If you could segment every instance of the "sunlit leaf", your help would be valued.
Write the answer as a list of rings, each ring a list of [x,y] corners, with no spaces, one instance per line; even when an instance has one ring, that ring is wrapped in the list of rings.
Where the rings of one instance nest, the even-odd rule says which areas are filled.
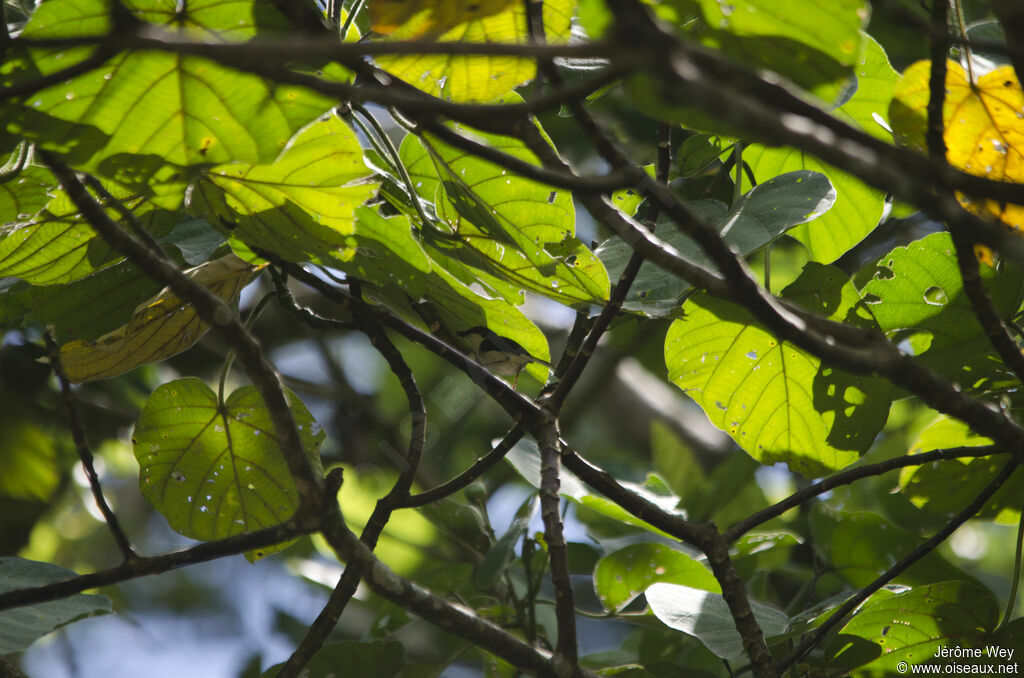
[[[192,306],[186,304],[174,293],[167,289],[137,308],[127,324],[93,341],[76,340],[63,345],[60,351],[60,359],[71,382],[79,382],[116,376],[143,364],[165,359],[190,347],[206,332],[207,326],[199,317]],[[204,285],[223,300],[232,299],[250,281],[255,268],[231,254],[190,270],[188,274],[194,281]]]
[[[394,307],[407,310],[419,322],[426,322],[430,331],[447,330],[450,341],[469,353],[472,347],[461,343],[456,333],[474,327],[485,327],[519,344],[531,354],[544,360],[550,359],[550,350],[544,334],[514,305],[501,298],[489,298],[470,289],[467,283],[456,278],[434,260],[414,237],[409,219],[401,216],[385,219],[367,206],[358,209],[355,233],[347,238],[346,259],[336,264],[341,269],[378,286],[378,293],[394,302]],[[547,377],[547,367],[532,363],[523,371],[541,382]],[[412,307],[410,299],[419,303]],[[430,248],[431,256],[438,251]]]
[[[50,191],[54,186],[54,178],[42,167],[32,165],[8,176],[0,176],[0,224],[18,221],[25,221],[36,215],[51,199]]]
[[[142,190],[152,179],[176,188],[165,188],[164,205],[174,208],[181,202],[185,185],[180,168],[191,165],[240,161],[251,163],[273,160],[297,130],[333,105],[331,100],[290,85],[269,83],[258,76],[242,73],[200,57],[148,51],[119,53],[100,67],[36,93],[24,104],[5,111],[9,131],[31,137],[43,146],[69,155],[70,162]],[[283,17],[273,18],[272,9],[254,0],[239,0],[226,5],[220,0],[198,0],[179,7],[159,0],[137,0],[128,7],[137,19],[206,39],[248,40],[271,24],[283,29]],[[112,30],[109,0],[52,0],[38,7],[22,35],[35,38],[58,38],[103,35]],[[36,49],[24,61],[15,59],[0,74],[5,83],[46,75],[81,61],[91,51],[87,47]],[[68,136],[69,127],[82,133]]]
[[[611,612],[621,611],[636,597],[654,583],[663,582],[685,585],[715,593],[721,593],[721,587],[708,568],[691,557],[664,544],[640,543],[625,547],[600,559],[594,571],[594,588],[605,610]]]
[[[966,298],[951,238],[947,233],[936,233],[903,247],[898,247],[880,260],[875,275],[862,289],[864,296],[882,331],[904,338],[922,362],[941,375],[950,378],[966,388],[985,388],[1006,379],[1013,379],[994,352],[987,335],[977,320],[970,300]],[[1007,320],[1019,307],[1024,296],[1024,276],[1019,269],[1005,262],[996,268],[982,266],[981,277],[998,313]]]
[[[885,195],[856,178],[796,149],[784,147],[769,147],[757,144],[744,149],[743,158],[759,181],[795,170],[808,170],[822,173],[829,179],[836,191],[836,199],[833,208],[813,222],[793,228],[788,234],[805,245],[814,261],[832,263],[875,228],[883,214]],[[866,37],[864,52],[856,66],[857,92],[833,113],[853,126],[881,138],[889,138],[889,132],[884,126],[892,90],[898,78],[881,47],[872,39]]]
[[[217,219],[221,227],[250,246],[265,249],[291,261],[319,260],[328,262],[345,247],[345,235],[352,233],[355,209],[374,193],[376,185],[362,159],[362,152],[355,134],[343,121],[333,115],[322,118],[299,133],[273,163],[250,165],[237,162],[211,167],[198,182],[193,193],[190,210],[208,219]]]
[[[536,67],[534,60],[511,57],[491,56],[418,55],[414,56],[381,56],[377,62],[390,73],[431,94],[459,102],[487,102],[495,100],[535,77]],[[474,43],[528,43],[524,3],[501,0],[508,8],[500,12],[465,22],[438,36],[438,40]],[[544,4],[544,20],[546,39],[550,42],[565,42],[568,38],[574,2],[570,0],[546,0]],[[421,20],[393,33],[391,37],[395,39],[413,38],[424,28]]]
[[[785,461],[792,470],[810,478],[848,466],[867,450],[886,421],[890,398],[888,382],[872,377],[853,376],[823,364],[818,357],[778,340],[760,327],[744,308],[698,293],[686,304],[684,317],[673,322],[666,337],[665,356],[671,381],[693,397],[714,424],[728,433],[747,453],[765,465]],[[837,270],[810,263],[801,277],[782,294],[832,318],[870,327],[874,323],[859,306],[860,298],[846,276]]]
[[[241,387],[220,404],[216,394],[198,378],[184,378],[165,384],[150,395],[132,434],[133,449],[140,466],[140,490],[148,502],[166,518],[171,527],[186,536],[207,542],[280,524],[289,518],[298,507],[299,499],[269,413],[255,386]],[[289,393],[289,401],[303,447],[315,469],[320,469],[318,449],[325,435],[301,401]],[[253,555],[261,556],[273,549],[261,549]]]
[[[421,39],[440,35],[461,24],[484,18],[503,11],[516,0],[489,0],[483,3],[476,0],[375,0],[371,3],[372,31],[382,34],[388,34],[398,30],[402,36],[415,36]]]
[[[944,139],[947,149],[946,159],[950,164],[970,174],[998,181],[1024,183],[1024,95],[1012,66],[1004,65],[976,78],[973,84],[961,65],[948,60],[943,113]],[[929,96],[930,61],[920,61],[907,68],[895,90],[890,110],[892,125],[899,143],[923,149]],[[960,203],[975,213],[992,217],[1017,230],[1024,230],[1024,206],[998,203],[992,200],[978,200],[958,193]]]
[[[84,277],[121,259],[93,230],[81,216],[76,206],[64,192],[58,191],[55,197],[44,210],[27,221],[0,228],[0,276],[17,277],[37,285],[50,285],[67,283]],[[180,220],[179,214],[154,208],[153,204],[114,185],[105,187],[134,214],[139,224],[157,238],[165,234]],[[120,221],[122,217],[113,206],[108,206],[106,212],[113,220]]]
[[[840,630],[841,636],[861,638],[874,644],[878,650],[878,658],[866,665],[865,670],[906,673],[906,666],[933,662],[938,648],[965,648],[980,647],[998,620],[999,608],[992,594],[982,586],[964,581],[946,581],[890,595],[876,596],[857,611],[856,615]],[[844,648],[840,648],[833,660],[841,662]],[[950,664],[940,659],[940,665],[965,667],[963,663]]]
[[[436,201],[437,214],[454,231],[451,238],[438,234],[432,239],[447,258],[469,267],[488,285],[496,278],[572,305],[599,303],[608,297],[610,286],[607,274],[599,259],[575,237],[575,211],[569,192],[534,182],[434,140],[430,144],[434,154],[416,138],[409,137],[402,143],[401,155],[420,194]],[[471,133],[487,145],[531,163],[537,163],[536,158],[521,141],[507,137]],[[455,131],[465,134],[467,130],[456,125]]]

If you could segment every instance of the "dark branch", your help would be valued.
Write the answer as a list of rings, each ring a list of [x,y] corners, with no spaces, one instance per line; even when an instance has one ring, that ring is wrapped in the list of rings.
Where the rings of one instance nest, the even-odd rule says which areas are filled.
[[[750,530],[802,504],[812,498],[841,486],[849,484],[861,479],[884,474],[893,470],[913,466],[920,466],[938,461],[985,456],[1004,453],[992,446],[983,447],[965,447],[937,450],[919,454],[909,454],[876,463],[848,469],[813,484],[792,494],[788,497],[736,523],[723,533],[723,537],[729,542],[733,542]]]
[[[122,529],[116,516],[105,499],[100,482],[94,466],[94,458],[86,440],[83,421],[69,381],[64,371],[58,346],[50,329],[44,335],[50,362],[60,384],[62,396],[73,440],[91,489],[95,501],[120,551],[125,562],[132,561],[138,557]]]

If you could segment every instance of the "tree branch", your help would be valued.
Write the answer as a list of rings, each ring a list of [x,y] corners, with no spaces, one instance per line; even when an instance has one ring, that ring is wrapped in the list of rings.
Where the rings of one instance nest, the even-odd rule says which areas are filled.
[[[51,330],[50,328],[43,334],[51,365],[59,381],[69,427],[77,452],[90,486],[91,492],[109,530],[122,555],[124,562],[132,561],[138,557],[122,529],[116,516],[105,499],[98,475],[95,470],[93,455],[86,440],[84,427],[80,412],[69,382],[60,359],[60,352]]]
[[[540,499],[541,515],[548,554],[552,581],[555,593],[555,606],[558,634],[556,649],[556,659],[574,667],[578,664],[574,595],[568,563],[568,554],[560,512],[561,501],[559,493],[560,482],[559,477],[560,469],[559,437],[555,423],[550,423],[536,434],[541,457],[540,482]]]

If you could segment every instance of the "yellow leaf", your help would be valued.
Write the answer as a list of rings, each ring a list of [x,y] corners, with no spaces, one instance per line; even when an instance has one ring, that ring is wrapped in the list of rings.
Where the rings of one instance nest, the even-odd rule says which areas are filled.
[[[94,341],[76,340],[63,345],[60,350],[60,360],[70,381],[77,383],[119,375],[141,365],[162,360],[186,350],[202,337],[208,328],[200,319],[191,305],[184,304],[176,294],[165,288],[156,296],[136,308],[128,323]],[[190,269],[185,273],[195,281],[205,286],[222,300],[232,299],[249,281],[253,273],[260,268],[252,265],[231,254]]]
[[[973,84],[959,64],[949,61],[947,65],[946,92],[943,111],[944,139],[947,149],[947,162],[970,174],[998,181],[1024,183],[1024,96],[1012,66],[1002,66],[980,77]],[[890,111],[890,120],[898,143],[923,149],[927,121],[928,85],[930,62],[922,61],[909,66],[895,89]],[[1024,230],[1024,207],[985,199],[980,201],[957,193],[957,198],[964,207],[978,215],[992,217],[1017,230]]]
[[[389,34],[404,26],[402,38],[434,38],[463,23],[484,18],[503,11],[517,0],[371,0],[372,30],[380,34]]]

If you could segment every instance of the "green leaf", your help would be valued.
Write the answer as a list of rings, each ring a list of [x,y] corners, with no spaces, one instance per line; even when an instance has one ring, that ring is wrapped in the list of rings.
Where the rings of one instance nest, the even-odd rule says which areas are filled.
[[[890,334],[909,335],[910,345],[924,365],[968,389],[982,389],[994,382],[1010,379],[1016,382],[993,351],[988,338],[975,316],[971,302],[965,296],[952,242],[948,233],[936,233],[903,247],[898,247],[881,259],[874,277],[862,291],[882,330]],[[981,277],[1000,316],[1008,320],[1024,300],[1024,273],[1005,262],[997,267],[981,266]]]
[[[498,582],[500,577],[514,557],[514,548],[519,539],[526,534],[530,522],[529,517],[516,519],[505,533],[492,545],[478,565],[474,576],[474,580],[478,588],[484,591],[492,589]]]
[[[980,585],[964,581],[946,581],[926,586],[922,586],[900,593],[872,597],[840,631],[841,636],[861,638],[877,646],[878,657],[863,668],[889,673],[906,673],[905,666],[930,663],[939,648],[962,648],[979,647],[985,642],[987,634],[995,627],[999,617],[999,608],[992,594]],[[834,661],[843,661],[843,651],[847,645],[834,654]]]
[[[41,167],[31,165],[16,173],[0,178],[0,223],[28,220],[40,212],[51,199],[50,191],[54,186],[54,181],[48,171]]]
[[[344,641],[327,644],[317,651],[302,670],[302,675],[308,678],[327,678],[340,675],[363,676],[378,678],[394,678],[406,664],[403,644],[396,641],[380,641],[368,642]],[[271,667],[261,674],[265,678],[275,678],[285,663],[281,663]]]
[[[796,149],[751,145],[743,150],[743,158],[759,181],[782,173],[799,170],[821,172],[829,178],[837,193],[834,208],[812,223],[796,227],[788,234],[805,245],[814,261],[830,264],[870,233],[877,225],[883,214],[885,194],[869,187],[858,179]],[[833,114],[854,126],[889,141],[892,136],[883,125],[888,116],[888,106],[898,74],[891,67],[884,51],[873,39],[866,38],[864,51],[857,65],[858,91]]]
[[[178,249],[186,263],[193,266],[205,263],[226,241],[225,237],[203,219],[189,219],[177,225],[164,240]]]
[[[722,659],[736,659],[744,653],[743,642],[727,604],[721,594],[705,591],[687,586],[665,583],[656,583],[646,590],[645,594],[653,614],[667,626],[698,638],[709,650]],[[766,636],[778,635],[786,631],[789,621],[787,616],[774,608],[750,600],[751,611]]]
[[[32,419],[23,404],[5,397],[0,399],[0,468],[4,469],[0,476],[0,496],[29,501],[50,503],[61,482],[61,469],[58,463],[58,451],[53,437],[40,428],[39,422]]]
[[[650,426],[651,452],[654,468],[664,477],[674,493],[680,497],[691,498],[703,486],[707,484],[707,478],[699,461],[691,448],[665,423],[658,419],[654,419]]]
[[[953,459],[915,467],[905,467],[900,474],[900,489],[916,506],[935,514],[951,517],[971,502],[993,479],[1010,460],[1003,454],[983,457]],[[992,445],[992,440],[973,433],[967,425],[958,420],[942,416],[920,434],[911,449],[911,454],[940,449]],[[1020,516],[1020,498],[1024,492],[1024,478],[1015,473],[976,514],[977,518],[991,519],[1003,524],[1018,524]]]
[[[703,10],[705,23],[709,26],[739,37],[757,36],[787,38],[808,47],[843,64],[852,65],[860,54],[861,44],[861,29],[866,27],[871,9],[865,0],[736,0],[726,4],[711,0],[695,0]]]
[[[460,56],[438,55],[386,56],[377,57],[378,64],[393,75],[430,94],[458,102],[489,102],[498,99],[535,76],[536,66],[534,60],[495,56]],[[438,37],[438,40],[471,43],[501,43],[526,44],[528,40],[524,6],[520,3],[513,3],[509,9],[493,15],[464,23]],[[568,42],[574,4],[573,0],[546,0],[544,4],[544,29],[547,42]],[[393,38],[402,39],[415,37],[398,32],[393,34]]]
[[[245,386],[233,392],[221,406],[215,393],[197,378],[184,378],[160,386],[147,400],[132,436],[133,449],[140,466],[140,488],[144,497],[179,533],[198,540],[211,541],[280,524],[291,517],[300,502],[269,413],[254,386]],[[318,448],[326,435],[297,397],[287,394],[305,451],[317,471],[320,467]]]
[[[778,176],[751,189],[730,208],[717,201],[697,201],[689,203],[690,207],[703,215],[741,255],[747,256],[771,242],[796,225],[819,218],[830,209],[835,199],[835,192],[825,176],[814,172],[799,171]],[[644,263],[626,298],[622,308],[650,316],[676,315],[683,295],[692,287],[687,282],[649,263]],[[690,260],[713,270],[717,269],[697,243],[687,236],[667,218],[662,218],[654,233]],[[632,254],[632,248],[619,238],[613,237],[601,245],[596,252],[607,268],[609,277],[618,279]]]
[[[31,297],[32,287],[23,281],[13,278],[0,278],[0,328],[19,324],[32,310],[32,301]]]
[[[915,534],[900,528],[874,513],[862,512],[852,513],[834,511],[820,504],[811,515],[810,525],[814,542],[824,553],[834,572],[853,587],[865,587],[900,559],[907,555],[924,540]],[[893,582],[915,586],[955,579],[974,580],[969,575],[952,565],[937,552],[931,551],[898,576]]]
[[[70,381],[77,383],[119,375],[141,365],[162,360],[188,349],[203,336],[208,328],[190,304],[186,304],[168,288],[164,288],[158,295],[136,307],[127,323],[94,340],[75,339],[61,346],[60,359]],[[230,254],[185,272],[194,281],[203,285],[224,301],[234,298],[249,281],[257,268]]]
[[[429,256],[414,235],[408,218],[399,216],[386,219],[370,208],[362,207],[357,211],[356,232],[346,239],[346,259],[336,264],[342,270],[378,286],[394,308],[407,310],[416,321],[422,322],[429,318],[428,326],[436,322],[450,334],[451,343],[469,351],[472,347],[462,344],[456,333],[469,328],[483,326],[518,343],[532,355],[548,361],[550,353],[546,336],[518,308],[501,298],[488,298],[471,290],[466,282],[457,279]],[[532,364],[523,371],[539,381],[546,380],[547,368],[541,365]],[[437,254],[437,249],[430,248],[431,255]],[[410,300],[416,300],[415,310]]]
[[[59,600],[41,603],[0,611],[0,656],[24,650],[39,638],[60,627],[87,617],[110,613],[112,604],[106,596],[75,594]],[[0,561],[0,593],[30,588],[73,578],[77,573],[49,563],[39,562],[4,556]]]
[[[700,176],[705,173],[723,152],[723,144],[721,138],[717,135],[697,133],[683,140],[677,152],[677,160],[678,170],[681,176],[686,177]]]
[[[805,541],[797,534],[784,530],[751,532],[745,534],[733,544],[736,552],[731,558],[738,573],[743,580],[754,576],[759,572],[768,572],[782,569],[789,562],[792,549]]]
[[[661,582],[684,585],[720,594],[721,588],[714,576],[706,566],[691,557],[664,544],[641,543],[628,546],[600,559],[594,571],[594,588],[605,610],[609,612],[619,612],[654,583]]]
[[[35,285],[57,285],[80,279],[121,259],[95,232],[85,221],[72,201],[62,191],[58,191],[55,197],[42,212],[27,221],[0,228],[0,276],[18,277]],[[146,231],[159,238],[181,220],[178,213],[153,208],[153,204],[110,183],[106,188],[132,212]],[[105,212],[116,221],[121,221],[121,215],[109,206]]]
[[[731,435],[740,447],[763,464],[786,462],[790,469],[807,477],[816,477],[848,466],[867,450],[887,419],[891,386],[880,378],[855,376],[825,365],[816,356],[778,340],[760,327],[743,307],[698,293],[686,307],[686,316],[672,323],[666,338],[665,357],[671,381],[693,397],[714,424]],[[862,315],[856,290],[841,271],[810,263],[799,279],[782,294],[831,318],[870,327],[873,323]]]
[[[203,58],[159,52],[128,52],[115,55],[99,68],[33,94],[25,105],[5,111],[8,131],[32,138],[46,148],[68,154],[68,162],[141,190],[151,189],[150,180],[163,185],[161,203],[170,208],[179,206],[184,195],[183,167],[237,161],[252,163],[273,160],[299,128],[331,107],[333,100],[290,85],[274,84]],[[241,0],[227,4],[217,0],[199,0],[178,8],[158,0],[138,0],[129,9],[136,18],[191,37],[214,35],[223,40],[246,40],[256,36],[258,27],[285,27],[284,20],[257,0]],[[35,11],[22,36],[37,38],[67,38],[107,34],[112,29],[110,0],[52,0]],[[81,61],[89,52],[89,48],[38,48],[24,61],[12,60],[11,66],[0,73],[6,83],[49,74]],[[68,126],[79,132],[68,136]]]
[[[273,163],[253,165],[235,163],[216,166],[205,173],[196,186],[191,210],[207,219],[216,218],[227,231],[250,246],[265,249],[291,261],[332,261],[345,246],[345,236],[353,232],[354,211],[373,194],[377,186],[362,159],[362,151],[355,133],[342,121],[334,115],[322,118],[299,133]]]
[[[453,264],[456,260],[490,284],[495,279],[545,295],[563,303],[577,306],[605,301],[611,289],[607,274],[595,255],[575,238],[575,211],[570,193],[526,179],[432,139],[429,148],[410,135],[402,144],[401,157],[420,194],[435,200],[437,215],[452,229],[452,234],[435,234],[431,241]],[[524,161],[536,164],[537,160],[522,141],[508,137],[471,132],[457,125],[456,131]]]

